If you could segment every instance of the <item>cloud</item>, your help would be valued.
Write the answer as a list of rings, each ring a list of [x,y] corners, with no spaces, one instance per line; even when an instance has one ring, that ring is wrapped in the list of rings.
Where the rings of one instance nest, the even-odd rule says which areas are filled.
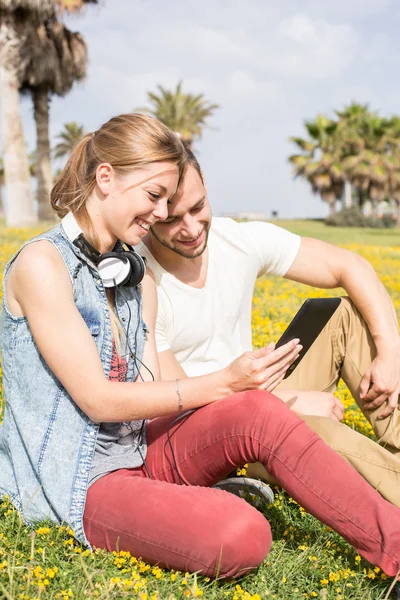
[[[283,216],[315,216],[327,214],[327,207],[316,197],[312,196],[308,185],[293,181],[287,157],[292,151],[287,138],[291,135],[304,135],[303,122],[321,112],[330,114],[352,100],[365,102],[387,114],[398,110],[399,85],[393,74],[397,67],[400,45],[397,31],[400,8],[391,0],[286,0],[280,3],[262,0],[185,0],[151,0],[106,0],[99,9],[89,8],[84,16],[67,20],[72,29],[81,31],[88,43],[90,63],[88,79],[63,99],[54,98],[51,103],[51,132],[53,140],[65,122],[76,120],[91,132],[112,115],[145,105],[147,91],[156,89],[157,83],[172,88],[183,78],[185,91],[204,94],[207,100],[220,105],[196,147],[207,178],[215,213],[246,207],[258,211],[279,207]],[[35,139],[31,102],[25,99],[22,110],[30,150],[34,147]]]
[[[356,32],[349,24],[330,24],[322,20],[315,20],[304,14],[297,14],[282,21],[274,38],[283,50],[278,56],[274,64],[275,69],[293,77],[324,78],[336,77],[340,72],[348,68],[356,56],[358,43],[358,37]]]
[[[309,0],[306,4],[306,9],[307,13],[313,16],[336,20],[359,19],[364,19],[391,11],[396,8],[394,0],[335,0],[335,2],[316,0]]]

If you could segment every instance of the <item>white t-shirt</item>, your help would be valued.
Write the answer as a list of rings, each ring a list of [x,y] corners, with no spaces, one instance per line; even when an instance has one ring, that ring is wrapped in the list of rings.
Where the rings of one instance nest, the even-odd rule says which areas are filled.
[[[189,376],[205,374],[223,368],[244,352],[252,348],[251,321],[252,297],[257,277],[269,273],[280,276],[286,275],[296,256],[300,245],[300,237],[272,224],[263,222],[248,222],[238,223],[231,219],[213,217],[209,236],[208,247],[209,257],[207,277],[205,287],[198,289],[183,283],[161,267],[143,243],[135,249],[147,259],[147,264],[154,273],[158,291],[158,312],[156,328],[156,340],[158,353],[171,349],[178,361]]]

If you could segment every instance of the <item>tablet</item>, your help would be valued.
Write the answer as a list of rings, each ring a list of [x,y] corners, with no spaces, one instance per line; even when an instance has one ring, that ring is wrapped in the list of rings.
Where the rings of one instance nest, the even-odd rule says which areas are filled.
[[[332,316],[337,309],[341,302],[341,298],[336,297],[334,298],[317,298],[307,299],[296,314],[291,322],[281,337],[276,344],[276,349],[295,338],[300,338],[300,343],[303,347],[298,357],[291,365],[286,372],[284,378],[289,376],[300,362]]]

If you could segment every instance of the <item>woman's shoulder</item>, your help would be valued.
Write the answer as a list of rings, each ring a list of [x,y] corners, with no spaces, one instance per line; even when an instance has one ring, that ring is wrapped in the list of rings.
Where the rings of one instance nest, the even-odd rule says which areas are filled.
[[[61,257],[59,252],[51,239],[44,237],[38,237],[31,240],[21,248],[14,261],[15,266],[20,265],[27,267],[31,266],[34,269],[42,267],[50,267],[58,263]]]
[[[28,310],[40,305],[47,306],[49,302],[53,297],[56,301],[61,296],[70,297],[72,293],[71,279],[62,256],[52,241],[46,237],[38,237],[31,240],[21,248],[9,266],[5,280],[8,301],[11,313],[18,316],[26,316]]]
[[[9,262],[9,268],[26,270],[27,269],[35,270],[56,268],[60,267],[61,262],[65,263],[68,268],[69,263],[74,268],[74,259],[79,260],[70,247],[70,243],[63,234],[60,225],[56,225],[55,227],[25,242]]]
[[[67,276],[67,266],[57,243],[57,235],[42,234],[30,240],[21,247],[12,260],[9,265],[10,274],[22,280],[38,280],[42,281],[47,280],[56,283],[63,279]]]

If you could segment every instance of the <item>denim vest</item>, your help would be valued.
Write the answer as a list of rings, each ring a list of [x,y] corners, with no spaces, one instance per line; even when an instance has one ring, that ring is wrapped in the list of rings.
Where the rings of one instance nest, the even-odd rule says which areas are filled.
[[[25,244],[8,263],[4,276],[2,310],[0,326],[3,350],[3,383],[5,402],[4,420],[0,427],[0,496],[7,495],[28,523],[45,519],[68,524],[72,529],[77,539],[89,545],[83,529],[83,516],[89,477],[99,425],[93,422],[78,407],[44,361],[33,338],[26,318],[13,316],[8,308],[6,298],[6,281],[10,266]],[[112,351],[112,331],[105,290],[96,268],[67,238],[60,223],[52,229],[28,242],[28,244],[44,238],[54,244],[64,261],[73,287],[75,304],[92,335],[100,356],[106,377],[109,376]],[[138,359],[142,360],[145,336],[141,312],[141,287],[125,288],[123,294],[116,294],[116,311],[125,330],[129,323],[130,344]],[[133,381],[137,375],[136,360],[128,362],[127,381]]]

